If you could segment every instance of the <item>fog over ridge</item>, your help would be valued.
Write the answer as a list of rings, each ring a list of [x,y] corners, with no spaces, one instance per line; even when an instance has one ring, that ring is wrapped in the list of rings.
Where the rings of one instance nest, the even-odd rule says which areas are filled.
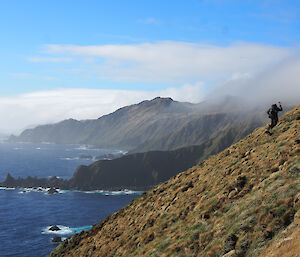
[[[267,105],[277,101],[287,102],[294,104],[300,104],[300,81],[299,77],[300,67],[300,53],[285,59],[279,63],[275,64],[254,76],[247,74],[242,74],[237,78],[232,78],[216,85],[212,93],[208,95],[208,97],[230,95],[239,97],[252,104]]]
[[[242,99],[245,104],[268,106],[274,102],[280,101],[284,104],[299,104],[300,96],[299,74],[300,68],[300,59],[299,48],[293,47],[278,47],[255,44],[236,44],[226,47],[204,46],[195,44],[167,42],[153,44],[149,44],[126,47],[120,46],[85,48],[79,46],[74,49],[61,46],[47,49],[61,54],[67,51],[69,54],[95,56],[104,55],[108,64],[104,68],[111,75],[122,80],[124,75],[136,74],[140,80],[146,73],[145,82],[149,79],[148,75],[161,77],[161,81],[167,80],[167,76],[172,76],[178,67],[184,67],[183,71],[178,70],[181,79],[186,79],[187,83],[178,83],[182,86],[153,91],[137,90],[89,89],[62,88],[54,90],[35,92],[13,96],[0,97],[0,117],[1,121],[0,132],[11,133],[19,133],[27,126],[57,122],[65,119],[72,118],[80,120],[85,119],[93,119],[112,112],[121,107],[152,99],[158,96],[165,97],[170,97],[175,100],[196,103],[203,101],[214,101],[228,95],[235,96]],[[113,66],[120,61],[112,49],[121,52],[124,48],[126,50],[121,56],[122,61],[134,59],[142,63],[141,67],[133,66],[128,69],[120,70]],[[168,56],[170,65],[165,61],[158,67],[154,67],[160,60],[162,51],[168,51],[168,46],[171,50],[162,56]],[[204,78],[213,78],[214,69],[217,77],[224,77],[219,82],[211,85]],[[143,61],[143,48],[150,49],[152,54],[147,55],[146,61]],[[199,62],[193,59],[194,52],[202,58]],[[234,53],[234,59],[228,60],[232,53]],[[178,50],[178,56],[172,57]],[[174,64],[174,60],[183,63]],[[177,79],[175,75],[171,80]],[[233,63],[232,68],[229,63]]]

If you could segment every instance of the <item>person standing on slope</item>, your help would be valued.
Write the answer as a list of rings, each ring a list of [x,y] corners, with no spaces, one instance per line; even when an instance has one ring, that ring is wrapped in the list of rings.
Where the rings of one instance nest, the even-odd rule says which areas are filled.
[[[271,119],[271,123],[270,123],[267,131],[266,132],[266,133],[271,135],[271,134],[270,130],[274,127],[275,127],[278,122],[278,112],[283,110],[280,101],[279,103],[278,102],[279,106],[279,107],[275,104],[272,105],[271,108],[268,109],[267,114],[268,114],[270,119]]]

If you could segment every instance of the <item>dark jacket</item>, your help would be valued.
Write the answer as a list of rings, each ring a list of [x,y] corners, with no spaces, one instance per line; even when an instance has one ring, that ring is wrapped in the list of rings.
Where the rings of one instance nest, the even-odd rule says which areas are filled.
[[[272,108],[269,108],[267,112],[269,116],[269,118],[273,119],[277,119],[276,118],[278,119],[278,113],[280,111],[282,111],[282,107],[280,104],[279,108],[276,104],[274,104],[270,107]]]

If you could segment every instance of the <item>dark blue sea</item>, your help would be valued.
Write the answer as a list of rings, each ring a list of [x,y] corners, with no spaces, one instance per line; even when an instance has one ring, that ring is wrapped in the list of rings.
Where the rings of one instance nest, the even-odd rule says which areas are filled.
[[[34,189],[28,188],[22,189],[4,188],[0,188],[0,257],[13,256],[23,256],[34,257],[46,256],[58,245],[51,243],[51,239],[55,236],[59,236],[63,239],[68,237],[77,232],[91,228],[91,226],[127,204],[141,193],[127,190],[121,191],[94,191],[88,192],[60,190],[60,194],[48,195],[44,189]],[[72,145],[39,144],[23,143],[8,143],[0,142],[0,181],[4,181],[8,172],[15,177],[24,177],[29,176],[46,177],[57,176],[63,178],[70,178],[78,165],[92,163],[95,159],[108,154],[120,154],[120,151],[114,150],[93,149],[86,146]],[[61,230],[54,232],[48,230],[52,225],[57,225]],[[90,158],[85,159],[86,155]]]

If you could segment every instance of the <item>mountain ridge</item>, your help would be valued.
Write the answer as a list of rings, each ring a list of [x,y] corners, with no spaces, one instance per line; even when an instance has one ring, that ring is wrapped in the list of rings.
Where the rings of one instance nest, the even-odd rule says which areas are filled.
[[[170,98],[161,98],[159,97],[152,100],[147,100],[137,104],[124,107],[119,109],[112,113],[105,115],[94,120],[87,120],[79,121],[72,119],[65,120],[55,124],[42,125],[32,129],[28,129],[22,132],[18,137],[14,136],[10,137],[10,141],[39,142],[49,142],[67,144],[71,143],[95,145],[102,148],[129,150],[135,152],[142,152],[152,150],[171,150],[190,145],[201,144],[206,140],[212,138],[223,129],[231,125],[247,119],[248,115],[239,113],[234,106],[240,106],[240,102],[233,98],[225,98],[228,100],[216,104],[208,102],[199,104],[184,103],[175,101]],[[261,126],[265,120],[262,116],[263,111],[255,111],[254,116]],[[163,146],[160,142],[165,142]]]

